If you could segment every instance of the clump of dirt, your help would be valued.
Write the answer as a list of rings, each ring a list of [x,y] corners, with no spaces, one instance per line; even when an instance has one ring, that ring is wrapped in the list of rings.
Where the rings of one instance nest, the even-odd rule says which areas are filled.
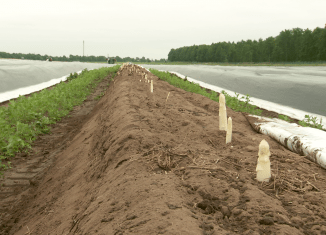
[[[147,73],[147,78],[154,81],[154,93],[150,92],[150,84],[143,79],[140,73],[130,71],[131,65],[127,65],[114,80],[105,94],[91,111],[85,115],[69,139],[62,139],[63,149],[55,155],[42,177],[33,177],[33,184],[20,198],[16,197],[14,201],[7,200],[6,220],[2,219],[1,234],[326,234],[326,217],[325,170],[303,157],[289,151],[267,136],[259,134],[252,129],[245,116],[228,108],[227,115],[233,118],[233,135],[231,144],[225,144],[226,132],[218,130],[218,103],[200,95],[189,93],[174,87],[156,77],[144,69],[139,69],[143,73]],[[268,142],[272,153],[271,158],[272,177],[269,183],[258,183],[255,179],[259,143],[263,138]],[[52,154],[56,149],[50,148],[42,156]],[[58,128],[65,137],[67,133],[64,126]],[[50,142],[42,142],[47,146]],[[169,92],[169,99],[165,101]]]

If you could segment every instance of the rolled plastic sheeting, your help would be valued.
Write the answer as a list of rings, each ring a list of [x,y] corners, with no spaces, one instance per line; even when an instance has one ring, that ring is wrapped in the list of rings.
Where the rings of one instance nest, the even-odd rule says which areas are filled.
[[[258,118],[261,122],[254,123],[255,127],[254,128],[261,133],[267,135],[271,137],[292,151],[306,157],[312,161],[318,163],[322,168],[326,169],[326,132],[318,129],[307,127],[301,127],[294,123],[289,123],[285,121],[277,119],[273,119],[251,115],[250,116]]]

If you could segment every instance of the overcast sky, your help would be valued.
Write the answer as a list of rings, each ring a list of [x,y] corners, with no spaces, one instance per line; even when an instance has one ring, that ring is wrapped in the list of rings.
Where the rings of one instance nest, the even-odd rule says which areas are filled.
[[[166,58],[171,48],[194,45],[214,43],[224,41],[256,40],[278,35],[282,30],[295,28],[312,29],[326,26],[326,0],[275,0],[271,1],[263,0],[122,0],[55,0],[51,1],[37,0],[2,0],[0,6],[0,51],[12,53],[31,53],[56,56],[83,55],[83,39],[85,43],[85,55],[132,57],[144,57],[155,59]]]

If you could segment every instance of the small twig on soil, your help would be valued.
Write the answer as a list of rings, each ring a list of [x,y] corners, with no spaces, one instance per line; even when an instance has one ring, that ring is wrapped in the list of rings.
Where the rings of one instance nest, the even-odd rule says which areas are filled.
[[[208,139],[212,145],[216,148],[215,144],[208,138]],[[206,136],[208,137],[207,134]]]
[[[244,168],[249,171],[251,171],[241,165],[239,165],[239,164],[228,161],[222,158],[221,160],[220,158],[220,160],[225,162],[229,164],[232,164],[239,167]]]
[[[171,160],[171,156],[166,153],[163,152],[157,156],[157,160],[159,167],[161,167],[163,169],[167,170],[171,170],[171,169],[173,166],[174,165],[172,161]],[[163,160],[161,159],[162,155],[164,159]]]
[[[166,107],[167,102],[170,92],[169,92],[166,99],[165,105]]]
[[[157,151],[158,151],[163,147],[161,147],[157,149],[156,150],[157,145],[151,148],[151,149],[146,152],[145,151],[142,155],[144,156],[147,155],[151,152],[154,151],[152,152]]]
[[[276,188],[276,181],[278,174],[278,161],[277,163],[277,168],[276,172],[277,171],[275,176],[274,174],[274,183],[273,181],[274,185],[274,192]],[[277,194],[277,192],[275,193]],[[276,195],[276,196],[277,196],[278,195]]]
[[[313,174],[314,180],[317,181],[315,175],[318,175],[318,173],[314,173],[316,174]]]
[[[317,187],[308,181],[307,180],[307,184],[309,184],[310,185],[318,191],[320,191]]]
[[[26,225],[28,231],[25,233],[26,235],[31,234],[31,232],[28,226]]]

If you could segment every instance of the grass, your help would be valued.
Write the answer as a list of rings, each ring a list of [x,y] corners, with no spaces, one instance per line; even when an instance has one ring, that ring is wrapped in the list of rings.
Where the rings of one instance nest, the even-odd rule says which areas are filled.
[[[15,100],[10,101],[8,107],[0,107],[0,175],[3,170],[10,168],[10,158],[15,156],[16,153],[23,151],[28,152],[33,142],[39,134],[50,132],[50,125],[55,123],[68,114],[76,105],[80,105],[101,81],[109,74],[117,72],[120,66],[106,67],[90,71],[84,70],[80,75],[72,74],[67,78],[68,82],[62,82],[58,84],[52,89],[45,89],[38,93],[34,93],[30,97],[20,96]]]
[[[214,91],[207,92],[205,88],[200,87],[200,85],[196,83],[190,82],[186,79],[181,79],[175,75],[172,75],[168,72],[163,72],[153,69],[149,69],[151,73],[152,73],[161,79],[176,87],[177,87],[189,92],[200,94],[213,100],[217,102],[219,101],[218,94]],[[222,92],[225,96],[226,105],[235,111],[239,111],[248,113],[256,115],[261,115],[262,111],[255,106],[250,104],[250,97],[251,96],[247,95],[240,98],[245,99],[245,101],[240,101],[239,94],[235,93],[236,97],[231,96],[224,91]]]

